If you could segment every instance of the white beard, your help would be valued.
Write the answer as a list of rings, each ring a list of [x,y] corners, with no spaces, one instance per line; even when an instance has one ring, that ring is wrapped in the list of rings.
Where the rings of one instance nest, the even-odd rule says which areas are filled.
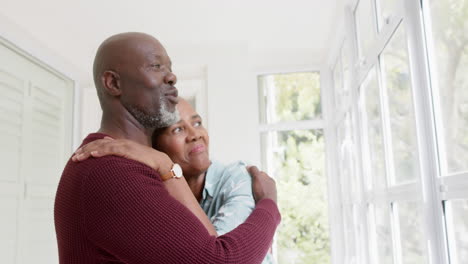
[[[179,112],[176,108],[174,112],[169,112],[167,104],[164,100],[162,96],[160,99],[160,108],[158,112],[154,115],[146,113],[137,107],[136,106],[124,105],[124,106],[130,113],[143,127],[153,129],[157,129],[167,127],[172,125],[179,121],[180,117]]]

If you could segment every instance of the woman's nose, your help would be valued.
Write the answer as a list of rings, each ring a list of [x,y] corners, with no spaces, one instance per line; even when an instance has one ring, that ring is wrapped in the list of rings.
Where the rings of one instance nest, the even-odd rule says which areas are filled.
[[[187,129],[188,132],[187,139],[189,142],[194,141],[195,141],[201,138],[201,133],[196,129],[192,127],[191,127]]]

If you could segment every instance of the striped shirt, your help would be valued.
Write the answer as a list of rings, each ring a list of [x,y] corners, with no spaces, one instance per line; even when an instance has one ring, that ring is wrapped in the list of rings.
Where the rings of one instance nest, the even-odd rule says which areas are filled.
[[[205,183],[200,204],[203,209],[210,219],[219,235],[222,235],[232,230],[245,221],[255,207],[255,203],[252,192],[252,182],[251,177],[247,170],[244,162],[239,161],[226,166],[213,160],[206,174]],[[268,253],[261,264],[270,264],[274,263],[271,253]]]

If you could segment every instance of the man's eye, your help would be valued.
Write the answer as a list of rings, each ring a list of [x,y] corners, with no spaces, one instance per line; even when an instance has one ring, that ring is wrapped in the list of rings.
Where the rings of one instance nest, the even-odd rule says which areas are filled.
[[[198,127],[202,125],[202,122],[200,121],[198,121],[194,123],[194,127]]]
[[[158,69],[162,67],[161,66],[160,64],[152,64],[151,66],[154,68]]]
[[[182,128],[181,127],[177,127],[175,128],[171,131],[175,134],[182,132]]]

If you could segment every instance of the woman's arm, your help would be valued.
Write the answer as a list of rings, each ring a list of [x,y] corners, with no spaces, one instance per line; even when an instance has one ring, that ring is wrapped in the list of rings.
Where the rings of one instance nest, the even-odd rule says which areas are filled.
[[[252,192],[252,179],[247,170],[244,163],[240,162],[226,166],[213,162],[211,166],[223,166],[224,170],[211,170],[219,173],[215,175],[211,174],[209,169],[206,181],[216,178],[216,182],[220,188],[220,191],[226,195],[215,195],[214,200],[212,201],[206,201],[206,203],[212,203],[211,206],[216,206],[216,213],[209,215],[214,226],[219,235],[227,233],[245,221],[255,207],[255,203]]]
[[[173,163],[167,154],[129,140],[123,139],[119,139],[115,140],[111,138],[107,137],[106,138],[94,141],[78,149],[71,159],[76,162],[82,161],[92,157],[96,158],[105,156],[114,155],[140,162],[154,169],[159,175],[163,175],[169,172]],[[184,177],[177,179],[173,178],[165,181],[163,183],[169,194],[186,207],[198,218],[212,236],[217,236],[217,232],[205,213],[199,205],[189,187]]]

